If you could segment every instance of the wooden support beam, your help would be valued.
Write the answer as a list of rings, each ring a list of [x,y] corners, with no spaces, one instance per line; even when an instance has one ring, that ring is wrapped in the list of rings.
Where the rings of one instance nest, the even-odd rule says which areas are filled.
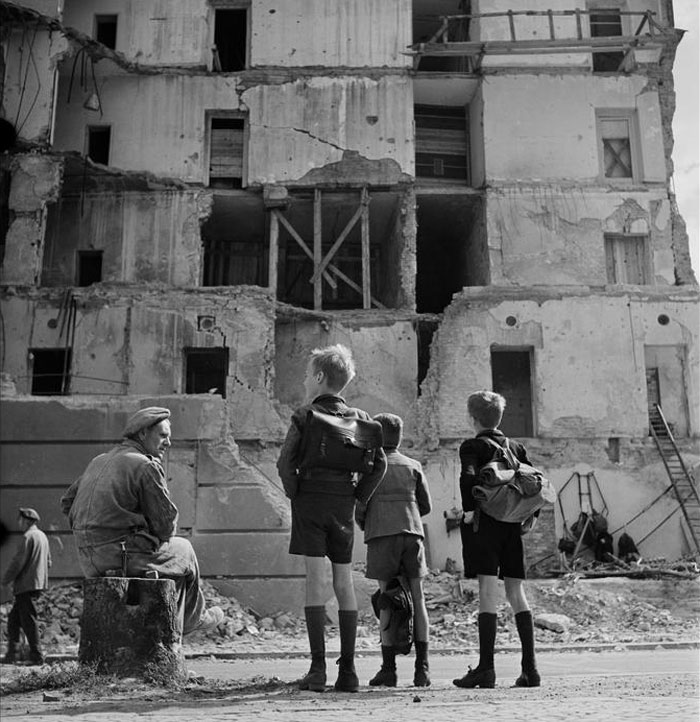
[[[361,203],[360,209],[362,217],[361,222],[361,242],[362,264],[362,286],[363,308],[368,310],[371,306],[371,298],[370,291],[371,279],[370,256],[370,239],[369,216],[369,195],[366,188],[362,188]]]
[[[313,228],[314,240],[313,253],[314,273],[320,266],[322,259],[322,214],[321,203],[322,199],[320,189],[316,188],[314,192],[313,221]],[[322,310],[322,277],[314,275],[315,280],[313,281],[314,291],[314,310]]]
[[[363,207],[361,204],[334,243],[319,265],[315,269],[311,281],[315,283],[317,279],[325,269],[349,234],[352,229],[360,218],[363,211]]]
[[[276,215],[281,223],[310,259],[313,261],[313,252],[288,221],[278,210],[273,210],[272,213]],[[337,284],[334,278],[326,272],[323,275],[325,279],[333,289],[337,289]]]
[[[275,298],[276,298],[278,281],[278,260],[279,238],[279,219],[276,211],[273,210],[270,216],[269,247],[268,278],[268,288]]]

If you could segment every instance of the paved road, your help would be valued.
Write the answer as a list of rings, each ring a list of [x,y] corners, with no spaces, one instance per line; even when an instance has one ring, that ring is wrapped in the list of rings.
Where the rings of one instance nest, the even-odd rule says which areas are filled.
[[[206,680],[199,692],[196,685],[175,697],[151,699],[140,693],[88,702],[66,698],[39,704],[1,706],[3,721],[20,716],[33,721],[60,722],[217,722],[229,721],[282,722],[347,722],[351,720],[371,720],[375,722],[466,722],[473,719],[485,722],[559,722],[619,720],[623,722],[697,722],[700,717],[699,687],[700,659],[697,649],[662,649],[645,651],[547,652],[538,655],[544,685],[537,689],[511,688],[519,667],[518,655],[510,652],[496,656],[497,688],[492,690],[457,690],[450,680],[464,673],[474,657],[434,655],[431,659],[433,685],[428,689],[411,688],[412,658],[399,658],[399,686],[392,690],[363,687],[358,694],[300,692],[287,683],[306,672],[307,662],[302,659],[272,659],[218,660],[203,658],[188,661],[190,671]],[[378,668],[379,657],[368,656],[358,659],[358,671],[364,684]],[[232,686],[234,681],[250,680],[248,685]]]

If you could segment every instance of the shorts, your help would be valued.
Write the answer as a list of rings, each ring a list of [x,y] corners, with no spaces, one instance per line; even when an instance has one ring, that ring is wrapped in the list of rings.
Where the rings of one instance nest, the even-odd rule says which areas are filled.
[[[524,552],[520,523],[512,523],[500,522],[481,512],[478,531],[474,531],[474,524],[462,524],[460,528],[461,533],[464,568],[464,577],[473,578],[479,575],[496,576],[500,578],[526,579],[525,569]]]
[[[354,518],[355,496],[341,496],[299,492],[292,500],[292,525],[289,554],[317,557],[327,556],[332,563],[344,564],[352,561],[354,538]]]
[[[404,533],[373,538],[367,542],[367,561],[365,577],[372,579],[388,581],[401,573],[409,579],[425,577],[428,573],[423,540],[419,535]]]

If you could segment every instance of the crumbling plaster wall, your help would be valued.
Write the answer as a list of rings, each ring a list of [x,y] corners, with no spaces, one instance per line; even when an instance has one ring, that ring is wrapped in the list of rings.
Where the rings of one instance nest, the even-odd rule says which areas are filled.
[[[421,407],[428,443],[437,444],[437,439],[462,438],[471,432],[465,403],[470,392],[482,388],[491,388],[490,347],[533,347],[533,402],[536,435],[541,438],[645,437],[648,432],[648,420],[644,355],[644,345],[682,346],[687,350],[686,391],[689,400],[690,436],[699,435],[700,402],[697,388],[700,363],[698,356],[698,295],[691,290],[668,295],[591,293],[589,288],[573,295],[570,288],[558,298],[554,288],[528,299],[508,297],[505,288],[485,290],[465,289],[447,309],[431,349],[431,368],[422,388]],[[660,314],[669,315],[671,322],[663,326],[657,320]],[[515,325],[509,326],[505,319],[515,317]]]
[[[585,181],[597,184],[602,175],[596,124],[596,109],[628,109],[636,112],[641,159],[640,183],[665,183],[667,178],[658,91],[642,76],[519,75],[490,76],[483,85],[484,107],[484,139],[487,181],[491,183],[523,179]],[[629,178],[605,185],[631,189],[636,186]],[[512,107],[518,107],[517,119],[513,122]],[[633,163],[640,159],[634,156]]]
[[[103,250],[102,280],[106,282],[144,283],[157,282],[176,287],[190,287],[200,285],[201,243],[200,223],[211,212],[212,196],[206,190],[179,191],[92,193],[87,191],[83,196],[63,197],[51,212],[44,257],[43,285],[74,285],[76,276],[76,251],[88,249]]]
[[[5,241],[5,250],[0,271],[0,283],[28,286],[38,283],[42,264],[47,211],[47,205],[56,201],[59,193],[63,170],[62,161],[49,156],[30,154],[17,154],[1,159],[2,167],[7,167],[11,175],[9,201],[10,222]]]
[[[490,189],[486,196],[487,232],[492,283],[500,285],[585,284],[600,286],[607,285],[604,233],[648,234],[653,285],[672,286],[675,282],[671,205],[667,192],[662,189],[637,192],[614,193],[548,184],[535,185],[522,183]]]

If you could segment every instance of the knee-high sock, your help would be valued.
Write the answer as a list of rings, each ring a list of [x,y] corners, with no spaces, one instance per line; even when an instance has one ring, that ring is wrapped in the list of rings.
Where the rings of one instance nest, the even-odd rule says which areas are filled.
[[[534,645],[534,625],[531,611],[528,610],[520,612],[515,615],[516,626],[520,640],[522,649],[521,666],[524,671],[530,671],[536,669],[536,663]]]
[[[325,606],[308,606],[304,608],[308,636],[312,662],[319,666],[325,666],[325,629],[326,611]]]
[[[493,613],[482,612],[478,616],[479,647],[480,655],[478,668],[483,670],[494,669],[494,652],[497,627],[497,614]]]

